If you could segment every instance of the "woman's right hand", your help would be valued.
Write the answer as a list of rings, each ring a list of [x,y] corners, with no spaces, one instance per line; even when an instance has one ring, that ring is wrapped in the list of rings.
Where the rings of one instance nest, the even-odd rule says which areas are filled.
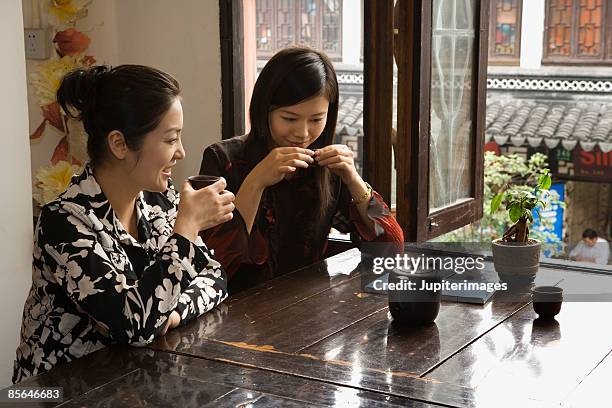
[[[194,242],[199,231],[205,230],[216,226],[222,223],[229,221],[233,218],[234,202],[235,198],[234,194],[224,189],[227,185],[225,179],[221,178],[220,180],[206,187],[199,190],[194,190],[188,180],[183,183],[181,192],[177,218],[175,223],[174,232],[182,235]]]
[[[289,174],[295,172],[298,167],[305,168],[314,163],[313,155],[315,154],[313,150],[296,147],[279,147],[271,150],[265,158],[255,166],[248,177],[262,189],[276,184],[281,181]]]

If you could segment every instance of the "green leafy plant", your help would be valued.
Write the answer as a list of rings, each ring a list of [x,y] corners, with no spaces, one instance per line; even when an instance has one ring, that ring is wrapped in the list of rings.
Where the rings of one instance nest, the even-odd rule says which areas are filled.
[[[548,169],[545,169],[543,173],[539,176],[537,184],[533,190],[529,189],[521,188],[521,186],[513,186],[507,189],[504,189],[492,199],[490,212],[495,213],[505,198],[507,211],[510,219],[513,223],[504,233],[502,237],[502,241],[507,242],[527,242],[529,238],[529,224],[533,222],[533,211],[537,213],[539,219],[541,219],[540,210],[544,208],[548,205],[548,191],[553,183]]]
[[[452,231],[433,240],[439,242],[489,243],[496,239],[501,238],[508,227],[509,217],[507,213],[503,211],[491,212],[491,205],[494,198],[508,189],[515,188],[533,192],[541,176],[548,171],[547,156],[540,153],[533,154],[528,160],[521,156],[515,154],[505,155],[497,155],[492,152],[485,152],[483,206],[483,215],[481,219],[462,228]],[[529,228],[529,236],[533,239],[540,241],[545,249],[544,254],[548,256],[557,256],[563,254],[565,245],[561,239],[552,231],[553,221],[550,217],[540,218],[538,227]],[[550,208],[565,208],[565,204],[554,189],[546,192]]]

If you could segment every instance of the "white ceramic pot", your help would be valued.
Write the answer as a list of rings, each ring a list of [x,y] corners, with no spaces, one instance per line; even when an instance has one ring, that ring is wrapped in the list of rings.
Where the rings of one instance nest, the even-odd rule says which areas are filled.
[[[539,261],[541,249],[541,243],[532,239],[528,243],[502,242],[501,238],[492,242],[493,263],[498,274],[521,277],[535,277],[539,267]]]

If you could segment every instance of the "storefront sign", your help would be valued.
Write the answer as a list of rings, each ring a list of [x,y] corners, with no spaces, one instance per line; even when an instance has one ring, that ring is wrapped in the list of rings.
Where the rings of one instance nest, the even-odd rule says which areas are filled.
[[[589,152],[583,150],[578,146],[573,150],[574,176],[577,178],[587,180],[606,182],[612,182],[612,152],[604,153],[597,148]]]

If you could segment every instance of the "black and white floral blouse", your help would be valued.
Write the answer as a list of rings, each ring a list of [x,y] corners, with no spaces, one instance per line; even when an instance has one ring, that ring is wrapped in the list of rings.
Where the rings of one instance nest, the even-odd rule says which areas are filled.
[[[13,382],[44,372],[57,365],[76,359],[113,343],[144,345],[152,341],[163,329],[171,312],[176,309],[184,323],[210,310],[227,297],[226,273],[199,238],[195,244],[172,231],[180,198],[171,183],[164,193],[142,192],[136,201],[138,241],[125,231],[93,175],[91,167],[87,165],[82,174],[73,178],[68,188],[60,197],[43,208],[36,230],[33,255],[32,286],[24,307],[21,337],[14,368]]]

